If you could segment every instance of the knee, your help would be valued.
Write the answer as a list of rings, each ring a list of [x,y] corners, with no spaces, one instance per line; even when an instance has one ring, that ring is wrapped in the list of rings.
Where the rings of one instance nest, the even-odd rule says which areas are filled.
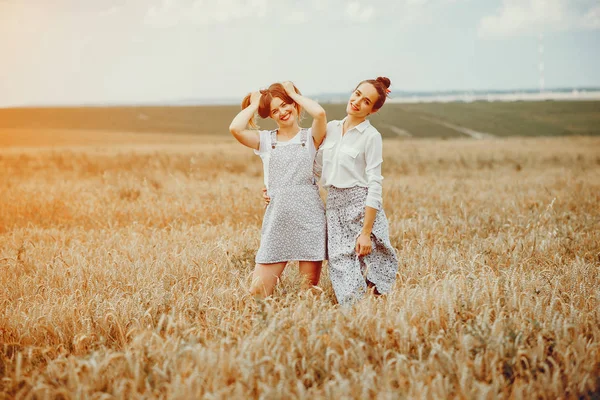
[[[249,290],[251,295],[255,298],[263,299],[269,296],[273,293],[275,286],[276,282],[271,282],[271,280],[265,278],[260,276],[256,276],[253,280]]]
[[[262,298],[266,297],[266,291],[264,286],[260,279],[259,279],[254,278],[249,291],[252,296],[256,298]]]
[[[318,285],[320,278],[320,271],[318,272],[316,272],[307,276],[307,281],[310,286],[314,286]]]
[[[252,287],[250,290],[250,294],[253,298],[258,299],[264,299],[266,296],[265,292],[263,288],[256,287]]]
[[[310,271],[305,271],[303,275],[303,279],[304,283],[310,286],[314,286],[318,285],[320,278],[321,273],[321,269],[320,267]]]

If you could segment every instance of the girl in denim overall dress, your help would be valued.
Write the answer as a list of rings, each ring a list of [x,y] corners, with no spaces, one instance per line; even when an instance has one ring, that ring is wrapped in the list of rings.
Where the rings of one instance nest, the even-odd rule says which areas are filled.
[[[313,170],[316,151],[325,136],[327,125],[325,112],[319,104],[301,95],[292,82],[274,83],[267,89],[252,93],[243,100],[241,112],[235,117],[230,126],[230,131],[239,142],[252,149],[262,158],[264,170],[264,180],[271,202],[266,208],[261,233],[261,243],[255,259],[256,263],[250,292],[256,297],[261,298],[271,294],[288,261],[299,261],[300,274],[304,277],[306,286],[310,287],[318,284],[322,263],[326,256],[326,233],[325,208],[320,197]],[[262,118],[271,118],[278,124],[278,129],[271,131],[261,131],[253,129],[255,112]],[[311,129],[299,128],[298,121],[302,108],[314,118]]]

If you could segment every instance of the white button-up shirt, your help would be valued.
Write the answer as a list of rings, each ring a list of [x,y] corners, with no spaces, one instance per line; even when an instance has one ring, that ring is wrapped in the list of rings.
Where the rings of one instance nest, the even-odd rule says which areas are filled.
[[[365,205],[379,210],[382,206],[382,183],[381,166],[383,161],[382,154],[382,140],[381,135],[375,127],[367,120],[349,130],[342,136],[343,120],[330,121],[327,126],[327,135],[320,148],[317,162],[321,161],[322,155],[322,172],[321,181],[324,187],[350,188],[355,186],[368,187],[368,193]]]

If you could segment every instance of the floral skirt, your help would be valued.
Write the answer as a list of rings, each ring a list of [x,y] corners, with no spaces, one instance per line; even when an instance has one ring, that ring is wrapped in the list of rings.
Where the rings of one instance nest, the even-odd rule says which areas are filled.
[[[344,305],[351,304],[363,297],[367,289],[367,281],[374,284],[379,293],[387,293],[392,289],[398,269],[398,261],[395,251],[390,242],[388,222],[383,209],[377,212],[371,235],[372,245],[372,251],[369,255],[359,257],[355,251],[357,239],[362,229],[365,215],[365,207],[368,189],[366,187],[343,188],[329,187],[326,205],[328,262],[329,274],[335,294],[339,304]]]

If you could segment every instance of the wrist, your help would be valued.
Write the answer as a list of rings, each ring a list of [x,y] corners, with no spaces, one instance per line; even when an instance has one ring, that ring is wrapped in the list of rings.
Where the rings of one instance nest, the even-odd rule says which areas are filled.
[[[370,237],[371,233],[371,232],[369,229],[368,231],[363,229],[360,234],[362,236],[366,236]]]

